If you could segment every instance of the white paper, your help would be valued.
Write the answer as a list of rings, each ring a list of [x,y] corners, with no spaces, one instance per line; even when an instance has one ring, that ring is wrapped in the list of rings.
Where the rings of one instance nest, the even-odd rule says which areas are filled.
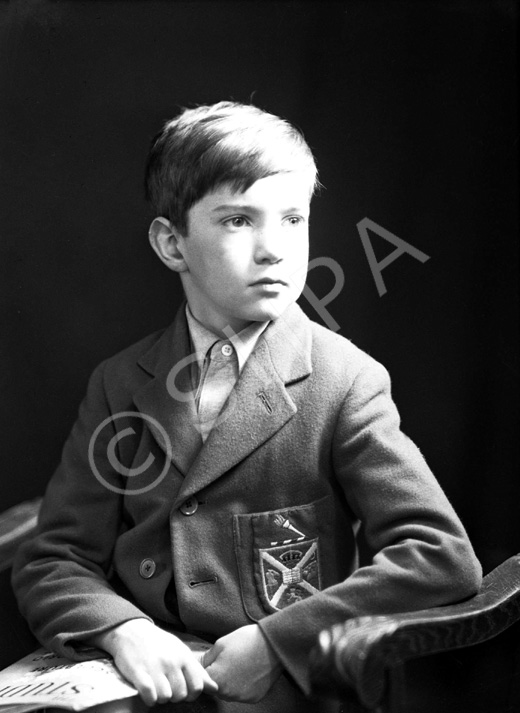
[[[11,713],[11,709],[17,713],[22,713],[42,707],[56,707],[76,711],[80,711],[95,705],[138,695],[136,689],[123,678],[109,657],[82,662],[75,662],[41,648],[0,672],[0,713]],[[188,635],[175,633],[192,651],[199,662],[211,645],[201,639]]]
[[[41,648],[17,662],[0,673],[0,704],[6,705],[19,704],[39,704],[47,706],[62,707],[76,711],[104,702],[137,695],[137,690],[123,678],[109,658],[105,658],[82,662],[74,662]]]

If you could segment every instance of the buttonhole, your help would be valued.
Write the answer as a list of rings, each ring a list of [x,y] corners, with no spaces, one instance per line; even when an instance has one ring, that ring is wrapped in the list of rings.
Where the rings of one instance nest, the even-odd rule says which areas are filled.
[[[213,577],[208,579],[196,581],[197,580],[191,580],[189,583],[190,588],[194,588],[198,586],[216,583],[218,582],[218,578],[215,576]]]
[[[273,408],[265,392],[262,391],[258,393],[258,396],[262,402],[266,410],[269,414],[273,414]]]

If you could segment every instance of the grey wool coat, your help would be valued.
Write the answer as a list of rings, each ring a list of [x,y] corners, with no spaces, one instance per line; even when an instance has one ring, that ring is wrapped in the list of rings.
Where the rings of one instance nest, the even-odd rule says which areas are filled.
[[[22,613],[42,643],[76,660],[88,656],[80,642],[125,620],[146,616],[165,628],[189,631],[213,640],[241,626],[257,621],[286,669],[267,697],[256,705],[224,703],[205,696],[192,705],[194,711],[250,711],[283,713],[337,710],[333,704],[308,701],[307,657],[321,629],[355,616],[411,610],[449,603],[474,594],[480,583],[481,569],[462,525],[416,446],[402,433],[386,370],[346,339],[310,321],[295,304],[264,331],[218,421],[204,444],[200,441],[189,372],[191,346],[183,308],[172,325],[102,363],[93,373],[78,419],[65,446],[61,464],[48,486],[36,537],[19,552],[12,579]],[[369,565],[358,567],[355,531],[360,522],[374,556]]]

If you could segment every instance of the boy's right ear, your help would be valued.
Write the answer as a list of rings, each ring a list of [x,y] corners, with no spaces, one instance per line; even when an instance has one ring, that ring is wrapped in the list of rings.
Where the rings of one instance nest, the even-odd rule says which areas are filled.
[[[188,269],[181,250],[179,241],[180,233],[172,224],[169,220],[163,217],[157,217],[152,222],[149,229],[149,238],[151,246],[164,264],[170,269],[177,272],[184,272]]]

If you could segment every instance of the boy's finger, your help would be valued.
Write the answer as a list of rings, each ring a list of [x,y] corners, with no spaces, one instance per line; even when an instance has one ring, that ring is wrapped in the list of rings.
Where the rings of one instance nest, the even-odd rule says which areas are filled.
[[[205,693],[209,694],[214,695],[218,692],[219,688],[217,683],[211,678],[208,672],[204,670],[203,673],[203,689]]]
[[[175,703],[185,700],[189,692],[187,683],[184,674],[179,670],[177,670],[168,676],[169,683],[171,687],[171,695],[170,700]]]
[[[185,701],[194,701],[203,691],[212,694],[217,692],[213,689],[216,685],[205,671],[197,663],[197,667],[184,668],[184,675],[187,687],[188,693]],[[209,685],[214,683],[214,686]]]
[[[173,695],[173,691],[170,682],[166,676],[161,676],[155,683],[156,702],[160,704],[165,703],[171,699]]]
[[[143,702],[149,707],[153,706],[157,701],[157,697],[155,685],[152,679],[148,674],[143,673],[131,681],[135,687],[136,687]]]

